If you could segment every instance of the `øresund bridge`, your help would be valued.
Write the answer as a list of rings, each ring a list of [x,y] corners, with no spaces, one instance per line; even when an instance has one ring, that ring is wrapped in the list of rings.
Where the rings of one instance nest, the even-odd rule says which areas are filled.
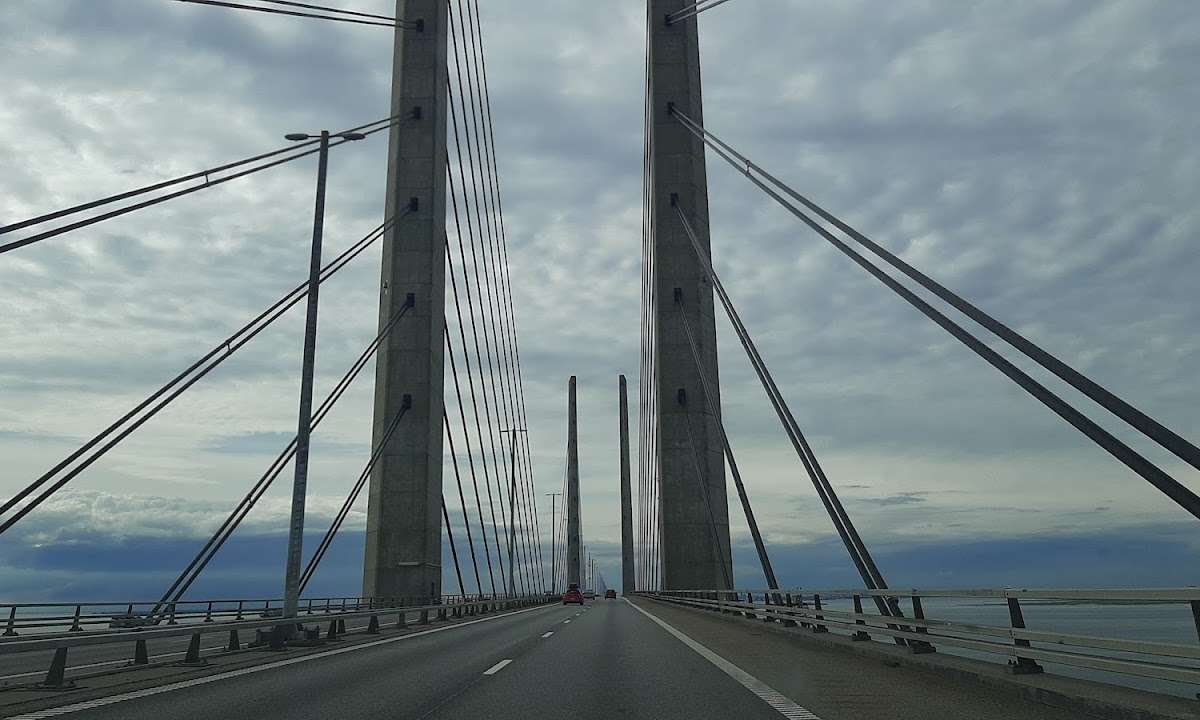
[[[87,228],[297,161],[317,162],[317,183],[309,276],[225,337],[195,338],[196,360],[84,441],[0,505],[0,536],[17,527],[122,444],[277,321],[304,308],[298,429],[258,479],[230,501],[227,516],[157,597],[80,598],[52,603],[0,594],[0,716],[24,718],[637,717],[848,718],[1180,718],[1200,716],[1200,588],[900,588],[855,524],[737,308],[736,298],[758,290],[721,283],[721,238],[710,238],[707,158],[728,166],[797,221],[1029,396],[1029,412],[1050,412],[1083,435],[1140,484],[1200,520],[1200,496],[1109,428],[1117,426],[1200,470],[1197,446],[854,227],[739,150],[738,128],[707,127],[701,89],[698,17],[707,11],[737,12],[726,0],[647,0],[646,29],[640,345],[637,397],[631,402],[625,376],[611,378],[620,411],[613,450],[621,469],[608,490],[621,498],[622,596],[606,600],[607,582],[589,557],[582,526],[576,378],[565,371],[566,470],[561,492],[541,493],[535,479],[513,285],[538,281],[512,274],[479,0],[397,0],[394,16],[281,0],[177,0],[200,12],[264,13],[281,23],[337,22],[395,35],[390,115],[346,129],[286,133],[288,145],[25,219],[6,218],[0,230],[0,264],[41,243],[69,243]],[[770,539],[754,518],[754,477],[743,476],[723,420],[716,329],[727,320],[807,478],[861,581],[852,587],[789,587],[778,582]],[[319,543],[304,543],[312,435],[372,363],[376,371],[370,452]],[[373,246],[382,247],[378,331],[331,389],[314,388],[323,284]],[[279,477],[292,480],[286,567],[260,567],[281,589],[275,596],[208,597],[195,591],[197,582]],[[344,145],[387,136],[386,208],[380,223],[348,247],[324,248],[326,176]],[[368,509],[361,584],[334,598],[309,593],[310,582],[364,491]],[[735,586],[730,507],[745,519],[762,577],[755,587]],[[1106,412],[1100,422],[1030,373],[1051,374]],[[1153,632],[1131,633],[1121,624],[1132,608],[1153,616]],[[1071,613],[1083,607],[1099,622],[1072,630]],[[580,606],[561,602],[573,586],[586,596]],[[552,494],[548,527],[537,501]]]

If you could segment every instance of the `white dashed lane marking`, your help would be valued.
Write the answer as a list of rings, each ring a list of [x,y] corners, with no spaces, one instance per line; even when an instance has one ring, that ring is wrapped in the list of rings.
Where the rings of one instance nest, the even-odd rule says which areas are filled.
[[[494,675],[503,669],[512,662],[512,659],[506,659],[499,662],[484,672],[484,675]]]
[[[540,637],[544,638],[548,638],[554,634],[553,631],[550,631],[545,633]]]
[[[657,624],[702,657],[710,662],[757,696],[789,720],[821,720],[818,716],[807,709],[797,704],[769,686],[652,614],[625,599],[630,606]]]

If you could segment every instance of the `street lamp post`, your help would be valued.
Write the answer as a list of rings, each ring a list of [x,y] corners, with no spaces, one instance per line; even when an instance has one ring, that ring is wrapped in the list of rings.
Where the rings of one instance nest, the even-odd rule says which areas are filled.
[[[552,564],[551,585],[550,590],[553,595],[557,587],[557,522],[556,503],[557,497],[562,495],[562,493],[550,493],[544,494],[552,497]]]
[[[329,144],[331,133],[322,130],[320,135],[318,171],[307,300],[307,310],[303,350],[302,372],[295,460],[295,469],[288,545],[283,616],[285,620],[297,617],[298,613],[300,572],[310,440],[319,287],[320,281],[325,194]],[[359,140],[366,136],[361,133],[342,133],[335,136],[348,141]],[[294,133],[286,136],[287,140],[300,141],[315,139],[310,134]],[[292,624],[284,631],[289,637],[296,627]]]

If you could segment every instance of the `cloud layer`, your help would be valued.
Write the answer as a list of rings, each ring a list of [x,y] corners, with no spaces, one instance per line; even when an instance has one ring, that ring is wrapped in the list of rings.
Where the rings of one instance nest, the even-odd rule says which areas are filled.
[[[1059,0],[1034,4],[851,0],[838,3],[730,3],[701,16],[707,126],[866,233],[1190,438],[1200,437],[1200,335],[1196,295],[1200,132],[1199,20],[1189,2]],[[1172,538],[1187,516],[812,235],[715,157],[709,158],[714,249],[718,269],[863,534],[879,543],[940,543],[967,558],[982,541],[1129,533],[1153,542]],[[386,116],[391,47],[388,31],[217,10],[155,0],[15,2],[0,6],[6,81],[0,91],[0,219],[13,220],[280,146],[285,132],[348,127]],[[596,547],[617,541],[616,375],[626,373],[637,396],[643,5],[621,3],[491,1],[482,8],[539,498],[562,483],[567,376],[579,375],[585,532]],[[4,256],[0,263],[0,455],[0,495],[10,495],[301,279],[306,269],[313,166],[297,163]],[[291,435],[294,421],[301,327],[298,314],[275,327],[75,482],[77,493],[31,516],[23,541],[62,549],[129,538],[195,539],[212,529]],[[830,542],[831,528],[727,326],[719,319],[722,388],[728,427],[767,539],[797,558]],[[318,395],[331,385],[375,333],[379,254],[372,250],[323,290]],[[336,252],[381,222],[385,142],[379,138],[336,151],[331,164],[326,246]],[[370,450],[371,374],[365,373],[320,431],[311,484],[317,516],[337,505]],[[260,538],[278,529],[288,495],[282,482],[247,531]],[[1200,475],[1130,437],[1190,488],[1200,491]],[[387,0],[357,0],[356,10],[391,12]],[[64,531],[86,516],[90,541]],[[947,555],[930,550],[928,563],[950,565]],[[734,505],[735,536],[746,539]]]

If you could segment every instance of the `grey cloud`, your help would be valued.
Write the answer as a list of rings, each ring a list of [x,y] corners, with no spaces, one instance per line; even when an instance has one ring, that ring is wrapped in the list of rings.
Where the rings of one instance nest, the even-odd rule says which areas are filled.
[[[1199,273],[1196,138],[1200,88],[1195,81],[1197,20],[1188,2],[880,3],[859,1],[774,7],[731,3],[702,16],[707,125],[822,204],[1189,437],[1200,435],[1194,379],[1200,358],[1194,279]],[[900,512],[957,535],[1003,530],[1015,518],[1058,533],[1099,522],[1147,528],[1177,511],[769,202],[716,157],[709,157],[714,250],[718,269],[829,473],[870,537],[891,538]],[[8,59],[0,133],[23,140],[0,147],[0,216],[19,218],[279,146],[283,132],[353,125],[386,115],[391,46],[387,32],[132,0],[75,2],[2,4],[0,51]],[[625,372],[637,399],[643,13],[638,3],[547,3],[533,14],[526,3],[506,0],[482,4],[538,495],[561,483],[566,377],[579,374],[586,527],[595,546],[615,540],[615,375]],[[5,257],[0,272],[7,310],[0,319],[0,428],[60,439],[87,437],[303,278],[311,218],[313,167],[300,162]],[[175,520],[193,533],[214,520],[263,468],[249,446],[283,437],[294,427],[298,312],[240,354],[73,487],[97,493],[183,496],[208,508]],[[725,418],[763,524],[782,542],[828,533],[820,509],[735,339],[718,319]],[[318,388],[328,387],[376,332],[378,250],[366,254],[323,291]],[[342,248],[382,220],[383,138],[376,138],[332,158],[327,246]],[[364,463],[371,408],[370,367],[324,429],[332,452],[318,456],[314,492],[335,502]],[[33,476],[51,463],[34,441],[8,436],[12,464]],[[160,506],[93,501],[82,511],[100,525]],[[14,471],[0,479],[6,493],[28,480]],[[391,11],[387,0],[360,0],[363,11]],[[1169,465],[1192,488],[1200,477]]]

